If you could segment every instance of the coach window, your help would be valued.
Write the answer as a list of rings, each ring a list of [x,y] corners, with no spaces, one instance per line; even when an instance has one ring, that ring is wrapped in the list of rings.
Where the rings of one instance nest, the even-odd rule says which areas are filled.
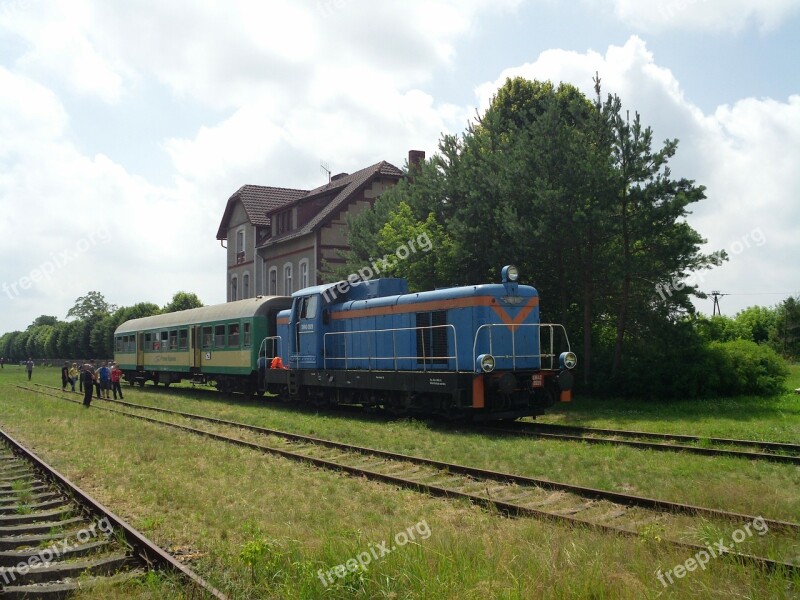
[[[178,343],[179,349],[184,350],[188,349],[188,329],[181,329],[178,333]]]
[[[160,337],[161,341],[160,348],[162,350],[166,350],[168,349],[169,337],[169,332],[167,331],[162,331]]]
[[[115,352],[119,353],[122,352],[122,342],[123,338],[121,337],[116,337],[115,340]]]
[[[228,347],[239,347],[239,324],[237,323],[235,324],[228,324]]]
[[[169,332],[169,350],[173,350],[177,349],[177,334],[178,334],[177,330],[173,330]]]
[[[144,337],[145,342],[144,343],[144,349],[150,350],[151,349],[152,341],[152,336],[150,333],[146,333]]]
[[[251,341],[250,322],[243,323],[243,347],[250,347]]]
[[[212,348],[212,343],[213,339],[212,334],[212,326],[207,326],[202,328],[202,346],[204,349],[208,349]]]
[[[216,325],[215,328],[215,348],[224,348],[225,344],[225,325]]]

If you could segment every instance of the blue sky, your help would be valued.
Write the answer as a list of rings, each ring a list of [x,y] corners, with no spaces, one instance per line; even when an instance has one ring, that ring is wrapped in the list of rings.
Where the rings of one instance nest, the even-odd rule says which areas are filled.
[[[328,161],[334,171],[352,171],[385,159],[401,167],[410,148],[434,152],[441,133],[459,133],[508,75],[568,81],[591,94],[591,76],[599,69],[605,92],[616,93],[654,129],[656,140],[681,139],[672,172],[707,185],[708,200],[697,206],[689,221],[709,240],[708,250],[727,248],[732,261],[702,277],[701,288],[737,294],[721,300],[727,315],[751,304],[774,305],[785,293],[800,294],[800,64],[800,0],[668,0],[659,2],[626,0],[344,0],[195,3],[190,1],[105,3],[95,0],[0,0],[0,286],[0,332],[24,328],[40,313],[63,317],[78,296],[97,289],[118,306],[145,300],[163,304],[178,290],[194,291],[208,304],[225,300],[225,256],[214,236],[227,199],[243,183],[310,188],[324,182],[318,163]],[[710,313],[710,300],[697,305]]]

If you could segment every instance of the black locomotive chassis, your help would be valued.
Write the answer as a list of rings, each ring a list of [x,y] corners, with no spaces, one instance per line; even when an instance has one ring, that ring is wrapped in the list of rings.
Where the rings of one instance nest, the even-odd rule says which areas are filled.
[[[436,372],[419,372],[332,370],[322,370],[300,369],[294,371],[298,387],[307,386],[311,387],[340,388],[386,391],[413,392],[428,394],[455,394],[460,390],[471,389],[473,377],[472,373]],[[277,372],[270,370],[267,374],[267,381],[287,384],[289,371]]]

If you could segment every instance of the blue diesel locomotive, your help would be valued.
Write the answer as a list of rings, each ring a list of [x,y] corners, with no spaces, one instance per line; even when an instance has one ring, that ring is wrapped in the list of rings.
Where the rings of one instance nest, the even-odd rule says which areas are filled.
[[[277,314],[277,335],[266,338],[261,345],[259,379],[267,391],[320,404],[356,404],[381,407],[400,413],[435,415],[476,420],[509,419],[540,414],[556,401],[570,401],[576,360],[563,325],[540,323],[538,292],[532,287],[518,284],[518,270],[511,265],[502,269],[502,283],[451,288],[410,294],[404,279],[352,280],[302,289],[292,295],[292,307]]]
[[[115,332],[115,356],[130,383],[166,385],[183,380],[212,384],[222,391],[263,394],[265,390],[291,401],[304,401],[320,405],[351,404],[383,408],[401,414],[436,415],[477,420],[508,419],[541,414],[556,401],[570,400],[576,357],[570,350],[568,337],[562,325],[540,323],[538,292],[532,287],[519,284],[515,266],[502,268],[502,283],[459,287],[410,294],[404,279],[353,280],[307,288],[286,297],[263,297],[128,321]]]

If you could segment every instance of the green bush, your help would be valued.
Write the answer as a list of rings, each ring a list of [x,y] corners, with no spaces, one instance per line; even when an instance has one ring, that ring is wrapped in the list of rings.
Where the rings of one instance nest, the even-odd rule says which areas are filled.
[[[613,348],[609,337],[599,330],[596,338],[599,342],[594,358],[594,384],[591,391],[603,395],[659,399],[723,397],[741,395],[770,395],[782,392],[788,373],[786,363],[772,348],[746,340],[721,341],[708,342],[688,321],[652,327],[649,335],[628,340],[619,375],[614,379],[609,378]]]
[[[736,340],[727,342],[712,342],[709,346],[709,351],[712,357],[715,378],[719,386],[718,395],[735,395],[744,394],[767,395],[778,393],[782,390],[789,371],[784,359],[771,348],[748,340]]]

